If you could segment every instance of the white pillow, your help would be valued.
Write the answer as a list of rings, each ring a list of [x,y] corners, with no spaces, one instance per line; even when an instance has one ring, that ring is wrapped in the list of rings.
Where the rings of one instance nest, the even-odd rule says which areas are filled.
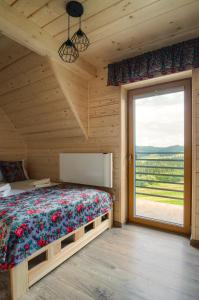
[[[0,184],[0,197],[5,197],[9,195],[11,190],[11,188],[10,184]]]
[[[28,181],[30,179],[27,172],[26,168],[26,164],[25,160],[22,160],[22,165],[24,173],[25,176]]]

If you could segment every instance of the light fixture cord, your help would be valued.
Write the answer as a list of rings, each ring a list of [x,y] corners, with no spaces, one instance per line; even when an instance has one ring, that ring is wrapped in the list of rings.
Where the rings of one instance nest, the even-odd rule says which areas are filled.
[[[81,16],[80,16],[79,28],[81,31]]]
[[[68,13],[68,39],[70,39],[70,17]]]

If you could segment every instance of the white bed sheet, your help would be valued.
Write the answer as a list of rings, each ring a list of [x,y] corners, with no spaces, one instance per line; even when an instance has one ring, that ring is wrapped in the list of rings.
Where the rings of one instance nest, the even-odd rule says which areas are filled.
[[[11,186],[11,190],[9,195],[14,195],[27,191],[35,190],[35,186],[34,188],[33,183],[35,181],[33,178],[32,180],[28,180],[16,182],[10,183]]]
[[[11,187],[11,191],[10,191],[8,196],[19,194],[27,191],[35,190],[37,188],[33,186],[33,182],[34,183],[36,179],[31,179],[29,180],[22,181],[10,183]],[[59,184],[57,183],[51,183],[50,186],[53,186]]]

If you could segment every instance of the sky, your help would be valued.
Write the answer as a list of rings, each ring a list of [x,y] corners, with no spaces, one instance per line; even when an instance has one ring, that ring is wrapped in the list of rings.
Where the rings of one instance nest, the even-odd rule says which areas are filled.
[[[146,146],[165,147],[175,145],[184,145],[184,91],[178,91],[178,92],[161,95],[158,95],[144,98],[139,98],[135,100],[136,120],[136,146]]]

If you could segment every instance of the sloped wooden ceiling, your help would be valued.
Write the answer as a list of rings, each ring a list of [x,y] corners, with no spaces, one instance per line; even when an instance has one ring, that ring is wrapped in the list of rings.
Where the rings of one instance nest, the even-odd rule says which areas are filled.
[[[61,60],[58,54],[59,44],[56,40],[51,37],[48,33],[44,31],[38,26],[34,23],[29,20],[24,15],[19,13],[12,7],[16,2],[11,3],[11,7],[3,0],[0,3],[0,29],[2,33],[15,41],[40,55],[48,57],[54,59],[65,67],[71,71],[76,72],[88,79],[96,75],[96,70],[94,66],[80,58],[76,62],[72,64],[67,64]],[[22,7],[27,5],[35,8],[35,6],[41,5],[42,1],[38,0],[34,1],[28,1],[23,1]]]
[[[0,37],[0,108],[4,111],[26,142],[35,141],[40,141],[50,139],[73,137],[87,137],[88,125],[88,82],[71,73],[64,69],[64,73],[60,75],[65,85],[66,93],[59,81],[59,73],[62,69],[57,70],[56,76],[52,67],[53,63],[46,58],[38,55],[34,53],[22,46],[2,35]]]
[[[15,159],[19,160],[27,158],[26,157],[26,145],[23,140],[23,139],[15,128],[14,126],[2,109],[0,109],[0,157],[1,161],[2,159],[6,160]]]
[[[85,10],[82,20],[82,26],[91,41],[91,44],[87,51],[81,54],[81,59],[96,67],[104,67],[109,63],[122,59],[140,54],[147,51],[152,50],[198,36],[199,34],[199,24],[198,20],[199,4],[199,0],[79,0],[83,3]],[[14,22],[13,15],[17,18],[19,26],[26,23],[26,36],[30,41],[32,35],[39,37],[36,33],[50,37],[58,47],[66,38],[67,34],[67,20],[65,10],[65,6],[66,0],[3,0],[0,2],[2,14],[0,14],[0,26],[9,32],[9,27],[4,28],[5,12],[7,11],[7,20],[10,15],[9,23]],[[75,32],[78,27],[77,20],[71,19],[72,24],[71,31]],[[2,5],[3,1],[7,6],[7,10],[5,5]],[[87,66],[82,65],[83,68]]]

